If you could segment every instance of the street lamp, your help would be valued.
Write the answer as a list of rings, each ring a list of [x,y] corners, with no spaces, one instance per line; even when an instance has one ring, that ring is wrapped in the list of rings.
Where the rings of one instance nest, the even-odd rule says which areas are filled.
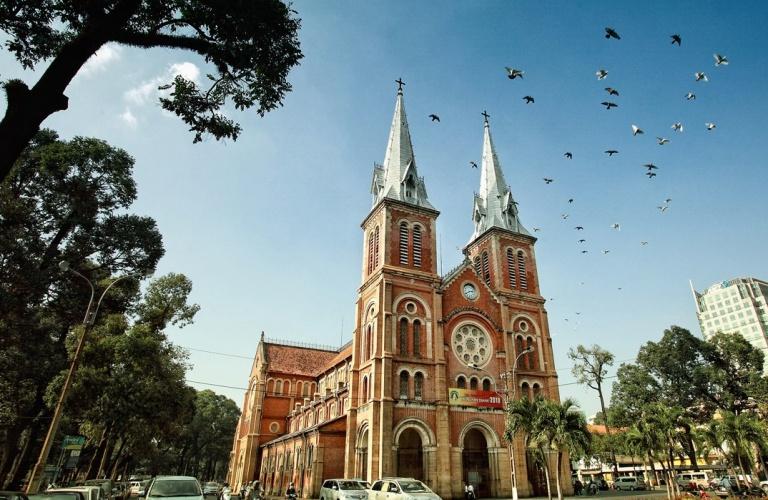
[[[71,267],[67,261],[61,261],[58,268],[63,272],[71,272],[87,282],[91,291],[89,301],[83,321],[83,332],[79,340],[66,377],[59,396],[44,443],[37,462],[33,470],[26,490],[27,494],[37,493],[40,489],[40,485],[49,453],[58,430],[64,404],[73,381],[80,359],[86,338],[95,321],[101,303],[109,290],[118,282],[124,279],[131,278],[135,279],[138,277],[131,275],[121,276],[111,282],[103,291],[94,305],[94,300],[96,291],[92,282],[85,276]]]
[[[521,357],[534,351],[533,346],[529,346],[520,352],[515,359],[512,365],[511,375],[512,381],[512,401],[516,400],[516,370],[518,361]],[[515,452],[513,442],[510,441],[511,473],[512,471],[512,496],[513,500],[518,500],[518,496],[516,472]],[[508,372],[505,372],[499,375],[505,382],[505,412],[509,406],[508,389],[507,378]]]

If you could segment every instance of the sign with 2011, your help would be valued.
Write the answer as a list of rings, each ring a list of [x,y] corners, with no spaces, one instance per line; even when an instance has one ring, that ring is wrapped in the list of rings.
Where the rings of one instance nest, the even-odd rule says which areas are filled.
[[[449,404],[454,405],[476,407],[496,408],[503,409],[503,401],[501,396],[498,392],[494,391],[473,390],[458,388],[448,388]]]

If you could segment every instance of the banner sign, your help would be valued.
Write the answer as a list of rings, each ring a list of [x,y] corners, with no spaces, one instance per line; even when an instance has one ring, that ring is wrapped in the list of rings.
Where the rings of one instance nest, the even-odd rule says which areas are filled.
[[[63,440],[62,447],[65,450],[81,450],[85,442],[85,436],[65,436]]]
[[[495,391],[472,390],[459,388],[448,388],[449,405],[454,405],[475,407],[494,408],[503,409],[503,400],[501,394]]]

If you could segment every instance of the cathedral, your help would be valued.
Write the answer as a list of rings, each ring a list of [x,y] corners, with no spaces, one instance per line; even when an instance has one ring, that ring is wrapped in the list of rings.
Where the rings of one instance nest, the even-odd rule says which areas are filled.
[[[361,282],[355,309],[355,327],[352,341],[338,349],[269,340],[262,335],[255,357],[232,450],[228,480],[234,489],[257,479],[268,495],[282,495],[292,482],[302,498],[317,498],[325,478],[359,478],[372,482],[382,477],[403,476],[418,478],[443,498],[464,497],[463,482],[473,483],[477,497],[513,497],[513,487],[521,497],[547,494],[543,469],[528,455],[520,436],[511,443],[504,440],[506,400],[539,394],[559,401],[558,382],[544,301],[540,292],[533,237],[521,223],[517,204],[506,182],[493,143],[488,115],[484,119],[479,192],[474,195],[472,214],[474,229],[464,250],[465,260],[442,277],[437,270],[436,222],[440,212],[429,202],[424,178],[419,176],[408,126],[401,85],[396,97],[395,109],[383,164],[374,166],[371,188],[374,203],[362,222]],[[565,470],[563,484],[570,486],[569,471]]]

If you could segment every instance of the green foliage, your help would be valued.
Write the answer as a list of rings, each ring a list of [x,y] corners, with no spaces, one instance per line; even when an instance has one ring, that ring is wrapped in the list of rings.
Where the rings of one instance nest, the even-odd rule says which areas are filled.
[[[572,368],[572,372],[578,383],[586,385],[595,390],[600,390],[603,382],[607,374],[607,367],[612,366],[615,358],[613,354],[596,345],[589,348],[579,344],[576,348],[570,348],[568,352],[568,356],[574,363]]]

